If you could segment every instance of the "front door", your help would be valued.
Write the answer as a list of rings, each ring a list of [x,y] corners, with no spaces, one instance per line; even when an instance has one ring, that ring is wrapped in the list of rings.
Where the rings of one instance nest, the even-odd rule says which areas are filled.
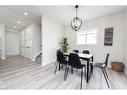
[[[30,60],[31,58],[31,47],[32,43],[31,34],[31,30],[26,30],[25,33],[25,57],[29,58]]]
[[[21,44],[21,49],[20,50],[22,51],[20,51],[21,55],[29,59],[31,59],[31,53],[32,55],[31,51],[32,52],[31,48],[32,44],[31,31],[30,29],[25,29],[27,30],[22,31],[21,36],[21,42],[20,46]]]

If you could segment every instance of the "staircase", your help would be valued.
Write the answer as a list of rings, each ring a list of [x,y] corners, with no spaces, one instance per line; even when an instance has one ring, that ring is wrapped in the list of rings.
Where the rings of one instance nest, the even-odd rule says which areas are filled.
[[[42,60],[42,53],[41,53],[35,58],[35,62],[39,64],[41,64]]]

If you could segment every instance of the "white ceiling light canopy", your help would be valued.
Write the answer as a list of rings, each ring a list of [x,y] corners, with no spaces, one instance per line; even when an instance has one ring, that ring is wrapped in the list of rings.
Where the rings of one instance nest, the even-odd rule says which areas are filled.
[[[24,15],[27,16],[29,14],[26,12],[24,12]]]

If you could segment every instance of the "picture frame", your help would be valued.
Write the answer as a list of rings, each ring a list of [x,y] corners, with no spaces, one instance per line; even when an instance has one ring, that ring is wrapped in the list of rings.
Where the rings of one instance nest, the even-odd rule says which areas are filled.
[[[114,31],[113,27],[107,27],[109,28],[105,28],[104,43],[104,46],[112,46],[113,44],[113,29]]]

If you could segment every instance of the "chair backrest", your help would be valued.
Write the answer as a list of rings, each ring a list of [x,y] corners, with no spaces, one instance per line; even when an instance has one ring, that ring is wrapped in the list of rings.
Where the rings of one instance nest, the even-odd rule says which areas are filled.
[[[62,51],[59,49],[58,48],[57,53]]]
[[[83,52],[81,53],[86,54],[90,54],[89,50],[83,50]]]
[[[63,53],[59,50],[57,50],[57,61],[60,63],[64,63],[65,61],[65,59]]]
[[[69,57],[69,61],[68,64],[73,67],[80,67],[81,66],[81,62],[79,58],[78,54],[74,53],[70,53]]]
[[[110,54],[108,52],[105,60],[106,68],[108,64],[108,59]]]
[[[79,50],[73,50],[74,53],[79,53]]]

